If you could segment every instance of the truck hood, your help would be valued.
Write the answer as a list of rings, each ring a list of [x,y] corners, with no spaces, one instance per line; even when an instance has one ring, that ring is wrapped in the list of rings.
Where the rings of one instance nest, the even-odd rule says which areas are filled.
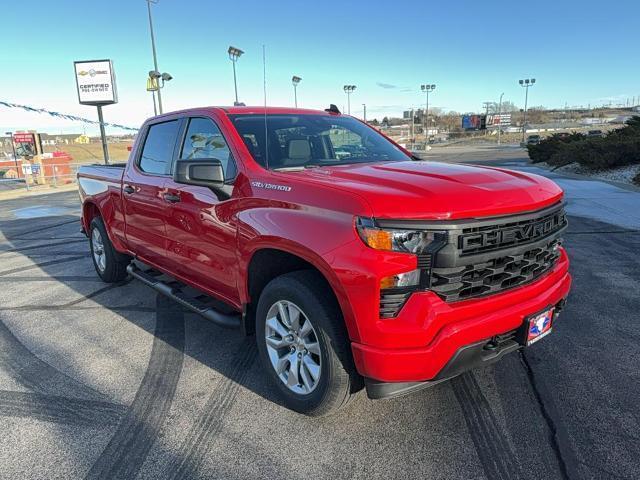
[[[309,181],[322,183],[329,187],[347,190],[362,197],[370,205],[374,217],[405,219],[458,219],[497,216],[537,210],[558,202],[563,196],[562,190],[553,182],[543,177],[499,168],[421,161],[407,161],[311,168],[293,175],[299,175]]]

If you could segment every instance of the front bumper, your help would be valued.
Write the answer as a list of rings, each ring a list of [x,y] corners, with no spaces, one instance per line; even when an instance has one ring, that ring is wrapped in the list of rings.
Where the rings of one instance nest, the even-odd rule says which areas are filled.
[[[490,339],[477,342],[459,348],[456,352],[434,379],[420,382],[384,382],[365,378],[365,384],[369,398],[374,399],[391,398],[408,394],[432,386],[450,379],[472,369],[483,367],[496,362],[509,353],[519,350],[525,346],[522,340],[526,334],[526,330],[522,331],[527,323],[523,323],[519,330],[515,330],[504,335],[497,336]],[[554,323],[566,303],[566,299],[562,299],[558,304],[554,305]]]
[[[368,384],[437,382],[458,374],[465,369],[496,360],[513,348],[497,356],[486,356],[486,362],[462,362],[463,370],[458,368],[447,371],[445,367],[461,349],[478,349],[477,345],[482,346],[494,337],[517,329],[524,323],[524,318],[547,307],[557,305],[567,297],[572,282],[568,270],[568,259],[563,249],[560,259],[548,273],[534,282],[499,294],[447,304],[431,292],[413,293],[396,319],[384,321],[391,329],[393,325],[412,324],[414,328],[419,325],[422,336],[429,339],[423,346],[408,348],[386,348],[353,342],[351,347],[358,372],[367,379]]]

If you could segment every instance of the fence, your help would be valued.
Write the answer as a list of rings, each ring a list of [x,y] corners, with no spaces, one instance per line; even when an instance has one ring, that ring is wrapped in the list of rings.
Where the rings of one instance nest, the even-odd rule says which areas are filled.
[[[75,184],[77,181],[77,173],[80,166],[87,165],[87,163],[69,162],[50,162],[39,164],[33,164],[18,160],[16,169],[16,162],[12,160],[11,162],[0,162],[0,191],[5,191],[23,188],[27,190],[48,187],[59,187],[65,185]],[[6,165],[9,163],[13,165]]]

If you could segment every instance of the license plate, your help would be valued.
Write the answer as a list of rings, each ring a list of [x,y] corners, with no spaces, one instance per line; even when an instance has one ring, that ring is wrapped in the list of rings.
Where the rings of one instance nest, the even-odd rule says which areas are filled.
[[[552,332],[552,327],[554,308],[551,308],[543,312],[534,315],[525,320],[526,330],[526,339],[525,344],[528,346],[536,342],[547,335]]]

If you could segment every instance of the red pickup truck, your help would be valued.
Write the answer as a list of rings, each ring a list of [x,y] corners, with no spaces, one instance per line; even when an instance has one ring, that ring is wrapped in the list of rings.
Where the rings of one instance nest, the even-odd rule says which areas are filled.
[[[560,237],[567,224],[561,188],[546,178],[497,168],[422,161],[374,129],[332,107],[324,111],[281,108],[228,107],[200,108],[157,116],[144,122],[126,165],[82,167],[78,175],[82,204],[82,228],[88,236],[97,273],[105,282],[118,282],[129,274],[217,324],[255,335],[260,359],[288,407],[313,416],[334,412],[365,385],[370,398],[392,397],[433,385],[477,366],[486,365],[549,334],[570,290],[569,262]]]

